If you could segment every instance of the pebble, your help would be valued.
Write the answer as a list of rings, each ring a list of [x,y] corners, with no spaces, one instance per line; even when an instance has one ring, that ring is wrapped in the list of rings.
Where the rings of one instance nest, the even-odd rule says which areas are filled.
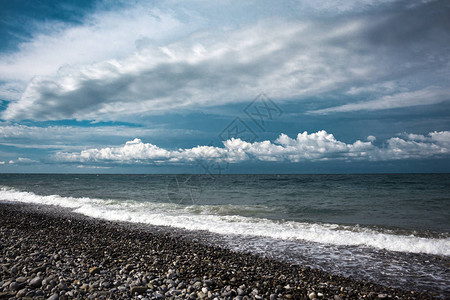
[[[207,278],[204,282],[204,284],[208,287],[210,287],[213,283],[213,281],[208,279]]]
[[[19,289],[20,287],[19,283],[15,282],[11,282],[13,283],[10,283],[9,288],[10,290],[14,291]]]
[[[25,277],[18,277],[17,279],[16,277],[16,282],[21,283],[23,283],[27,281],[28,279]]]
[[[63,291],[68,290],[68,289],[67,285],[63,282],[60,282],[57,287],[58,287],[59,290]]]
[[[29,286],[33,288],[37,288],[41,287],[42,281],[43,279],[40,277],[36,277],[34,278],[29,282]]]
[[[47,298],[47,300],[58,300],[59,298],[58,294],[56,293]]]
[[[147,287],[143,286],[136,286],[132,287],[130,291],[131,295],[135,295],[136,293],[138,294],[142,294],[146,293],[147,289]]]
[[[11,274],[14,275],[18,273],[18,270],[16,266],[13,266],[10,271]]]
[[[18,298],[19,298],[25,295],[27,291],[25,287],[24,289],[19,290],[15,296]]]
[[[163,299],[164,297],[164,295],[160,294],[162,293],[156,292],[152,295],[157,299]]]
[[[100,273],[100,269],[97,267],[91,267],[89,270],[89,274],[93,275],[98,274]]]

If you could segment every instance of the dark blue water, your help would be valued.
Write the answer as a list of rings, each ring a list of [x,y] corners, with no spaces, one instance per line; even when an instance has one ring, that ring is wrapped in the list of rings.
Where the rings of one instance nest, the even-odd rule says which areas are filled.
[[[212,205],[259,206],[266,209],[251,211],[243,209],[241,215],[252,216],[277,220],[287,220],[316,223],[316,222],[352,225],[356,224],[427,232],[432,231],[443,233],[450,233],[450,174],[414,174],[364,175],[222,175],[218,176],[200,175],[80,175],[0,174],[0,185],[14,187],[21,191],[29,191],[41,195],[53,195],[108,199],[179,203],[187,205]]]

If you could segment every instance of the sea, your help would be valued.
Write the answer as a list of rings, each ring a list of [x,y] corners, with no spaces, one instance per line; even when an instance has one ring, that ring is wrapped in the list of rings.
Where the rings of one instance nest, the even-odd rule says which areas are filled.
[[[234,250],[254,253],[287,262],[324,270],[333,274],[338,274],[400,288],[434,293],[444,298],[450,298],[450,174],[371,174],[333,175],[153,175],[54,174],[0,174],[0,201],[19,202],[59,207],[94,218],[176,228],[189,238],[193,238]]]

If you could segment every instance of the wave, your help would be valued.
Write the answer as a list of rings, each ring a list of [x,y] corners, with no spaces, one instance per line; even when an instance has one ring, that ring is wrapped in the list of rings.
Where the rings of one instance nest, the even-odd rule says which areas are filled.
[[[168,226],[190,230],[199,231],[203,230],[222,235],[238,235],[269,238],[283,240],[300,240],[317,243],[347,246],[360,246],[399,252],[422,253],[445,256],[450,256],[450,237],[434,238],[395,234],[389,231],[383,232],[368,228],[333,224],[315,224],[291,221],[280,221],[237,215],[224,214],[224,211],[236,213],[240,210],[254,210],[263,209],[263,207],[220,205],[194,205],[188,206],[170,203],[139,202],[131,200],[126,201],[85,198],[65,197],[54,195],[43,196],[28,192],[20,191],[7,187],[1,187],[0,192],[0,199],[5,201],[57,206],[70,209],[75,212],[91,217],[114,221],[134,222],[159,226]]]

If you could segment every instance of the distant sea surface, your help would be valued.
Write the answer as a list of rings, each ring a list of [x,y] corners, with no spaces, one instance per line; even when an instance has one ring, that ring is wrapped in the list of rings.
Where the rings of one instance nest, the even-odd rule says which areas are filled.
[[[282,260],[391,286],[432,292],[450,298],[450,174],[313,175],[100,175],[0,174],[0,200],[58,206],[95,218],[175,227],[184,230],[187,235],[239,251],[245,251],[261,254]]]

